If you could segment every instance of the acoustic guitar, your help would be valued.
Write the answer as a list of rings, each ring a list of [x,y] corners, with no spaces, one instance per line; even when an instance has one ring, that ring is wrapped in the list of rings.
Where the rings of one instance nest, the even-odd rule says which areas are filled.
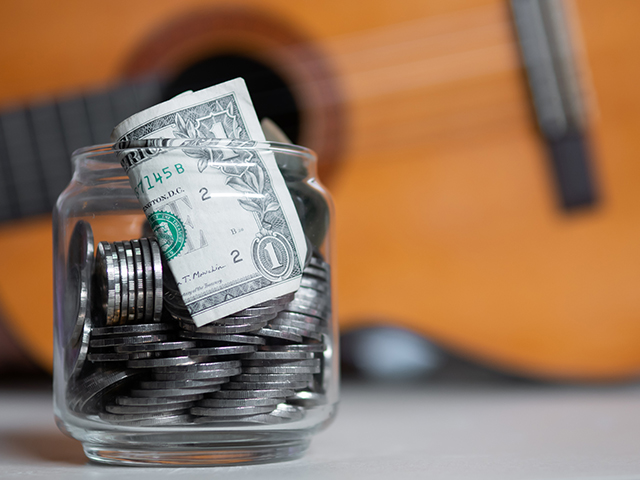
[[[55,3],[42,1],[4,3],[0,8],[0,108],[0,220],[0,305],[3,322],[40,365],[51,366],[52,293],[50,218],[46,213],[69,176],[68,150],[103,140],[101,136],[127,112],[193,84],[216,81],[218,71],[257,73],[253,97],[275,98],[268,113],[294,140],[318,151],[322,178],[334,196],[336,211],[338,317],[344,330],[383,323],[406,327],[474,360],[505,370],[547,379],[600,380],[629,379],[640,369],[640,224],[638,217],[640,167],[635,152],[640,151],[639,66],[632,59],[640,44],[640,3],[630,0],[563,2],[540,0],[540,10],[523,16],[519,4],[495,0],[365,2],[328,0],[314,4],[281,0],[243,0],[241,8],[215,1],[113,1],[106,5],[67,0]],[[570,45],[573,74],[568,75],[552,53],[550,64],[570,93],[543,89],[545,71],[529,64],[536,45]],[[554,3],[562,7],[566,24],[540,23],[543,35],[527,30],[530,19]],[[565,126],[557,137],[559,121],[549,105],[565,105]],[[578,121],[573,114],[577,94],[584,109]],[[265,84],[271,95],[258,91]]]

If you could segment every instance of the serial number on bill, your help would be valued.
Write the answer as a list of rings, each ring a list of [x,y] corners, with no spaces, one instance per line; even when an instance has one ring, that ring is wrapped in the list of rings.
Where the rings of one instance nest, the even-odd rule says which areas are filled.
[[[184,172],[184,168],[181,163],[177,163],[172,166],[168,166],[159,171],[154,172],[150,172],[150,175],[146,175],[141,178],[134,190],[134,191],[138,197],[140,193],[143,193],[152,189],[158,184],[162,184],[176,175],[180,175]]]

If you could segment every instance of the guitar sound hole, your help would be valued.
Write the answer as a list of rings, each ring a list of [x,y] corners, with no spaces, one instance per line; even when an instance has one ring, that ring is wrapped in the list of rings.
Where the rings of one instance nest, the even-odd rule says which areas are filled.
[[[186,69],[165,87],[163,94],[166,100],[186,90],[197,90],[238,77],[243,77],[246,83],[259,118],[267,117],[274,121],[287,135],[294,143],[298,142],[300,131],[300,114],[298,106],[291,91],[283,79],[273,70],[264,64],[249,57],[233,54],[226,54],[213,56],[200,61]]]

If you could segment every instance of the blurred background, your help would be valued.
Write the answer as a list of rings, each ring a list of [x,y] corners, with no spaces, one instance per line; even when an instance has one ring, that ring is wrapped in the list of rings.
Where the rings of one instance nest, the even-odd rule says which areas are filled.
[[[86,1],[7,0],[0,3],[0,378],[48,378],[52,360],[52,303],[51,208],[71,177],[70,152],[79,147],[108,141],[112,127],[131,114],[188,89],[198,89],[238,76],[245,77],[259,116],[272,118],[294,141],[318,152],[321,180],[333,194],[336,206],[336,279],[345,373],[378,380],[452,377],[462,374],[563,382],[623,382],[635,380],[640,370],[640,167],[637,157],[640,146],[640,66],[635,58],[640,48],[640,2],[633,0],[433,0],[292,2],[288,0],[138,0]]]

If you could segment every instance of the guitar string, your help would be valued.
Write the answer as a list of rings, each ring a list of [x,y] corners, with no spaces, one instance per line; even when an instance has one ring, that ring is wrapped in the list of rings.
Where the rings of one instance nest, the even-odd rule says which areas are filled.
[[[521,68],[507,8],[487,6],[371,29],[367,31],[347,34],[326,39],[321,45],[338,68],[334,68],[332,78],[320,77],[291,83],[294,90],[304,91],[324,81],[337,81],[341,88],[346,91],[347,102],[359,103],[391,97],[395,94],[444,85],[477,77],[505,73]],[[427,118],[395,129],[403,131],[401,136],[406,142],[409,132],[419,135],[431,120]],[[490,109],[484,104],[466,106],[463,117],[472,118],[475,112],[488,114]],[[439,117],[438,132],[454,118],[461,118],[460,112],[453,111],[449,116],[449,122],[442,122],[442,111]],[[299,71],[316,71],[308,60],[296,66]],[[368,123],[370,132],[367,138],[376,138],[375,130],[376,123],[370,116]],[[513,105],[503,104],[501,109],[509,116],[514,110]],[[288,55],[285,47],[274,54],[285,59]],[[387,123],[377,127],[385,129],[386,138],[390,137]],[[319,99],[325,104],[336,100]],[[447,49],[452,53],[437,55]],[[403,61],[393,62],[395,58]]]

